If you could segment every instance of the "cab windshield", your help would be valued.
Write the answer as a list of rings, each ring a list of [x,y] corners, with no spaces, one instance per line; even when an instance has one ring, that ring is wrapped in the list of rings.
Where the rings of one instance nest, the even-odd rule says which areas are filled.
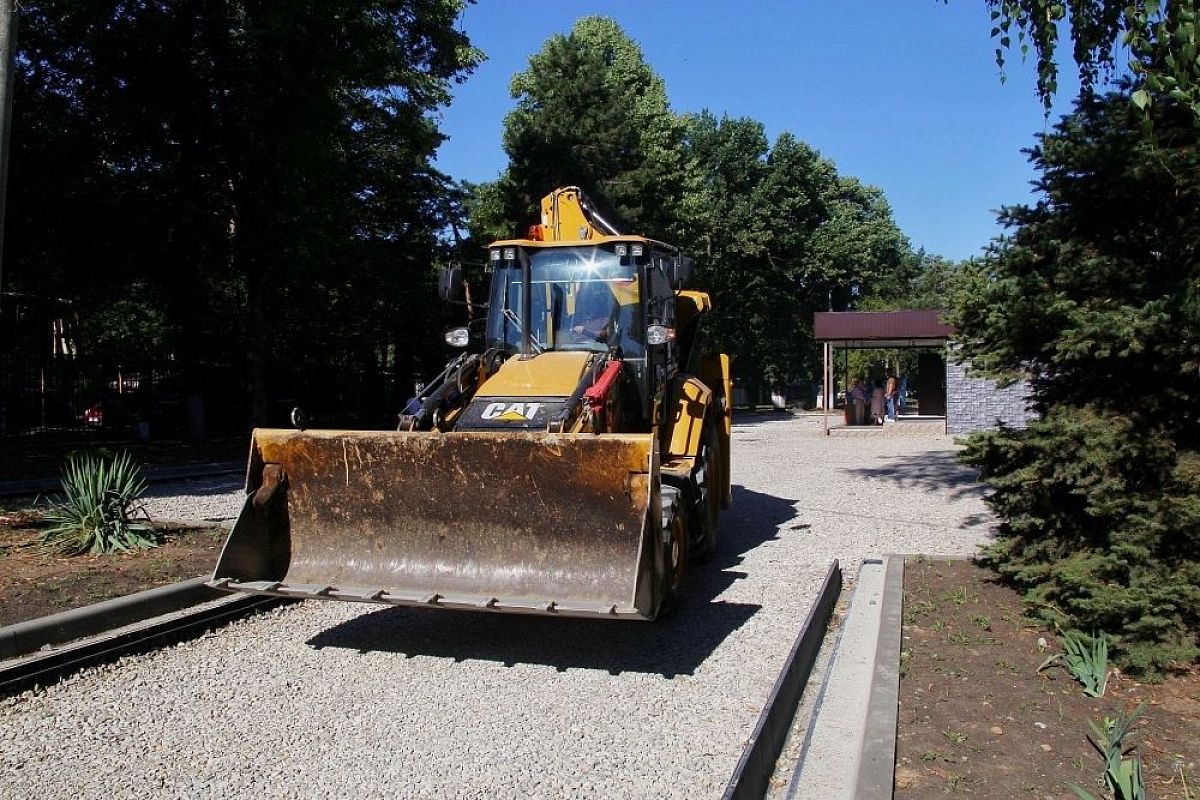
[[[640,357],[643,353],[637,268],[632,262],[622,265],[621,258],[599,245],[556,248],[531,248],[524,251],[530,261],[530,320],[524,320],[523,271],[519,260],[495,263],[491,284],[487,345],[520,352],[523,332],[528,323],[532,351],[567,350],[607,351],[618,348],[625,357]]]

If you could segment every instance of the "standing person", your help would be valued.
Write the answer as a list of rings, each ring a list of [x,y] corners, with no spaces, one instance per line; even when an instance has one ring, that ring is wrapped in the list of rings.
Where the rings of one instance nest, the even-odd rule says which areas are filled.
[[[851,398],[853,406],[853,410],[852,425],[861,425],[865,423],[865,416],[867,396],[867,389],[864,381],[861,378],[856,381],[851,393]]]
[[[874,424],[879,425],[883,425],[884,415],[885,398],[883,381],[877,379],[874,383],[874,388],[871,394],[870,405],[871,416]]]
[[[908,377],[906,373],[901,373],[899,380],[897,402],[900,413],[906,413],[907,409],[907,402],[906,397],[907,393]]]
[[[885,397],[887,417],[892,422],[896,422],[896,398],[898,386],[898,381],[895,375],[888,375],[885,391]]]

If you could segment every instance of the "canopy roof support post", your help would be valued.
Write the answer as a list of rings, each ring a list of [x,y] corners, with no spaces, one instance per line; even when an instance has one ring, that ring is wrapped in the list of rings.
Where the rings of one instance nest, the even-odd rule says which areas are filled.
[[[831,355],[832,344],[826,341],[823,345],[823,369],[822,392],[823,424],[825,435],[829,436],[829,422],[828,418],[831,401],[832,376]]]
[[[844,381],[845,401],[848,406],[850,403],[850,392],[851,388],[850,383],[849,352],[849,344],[845,342],[843,349],[843,363]]]

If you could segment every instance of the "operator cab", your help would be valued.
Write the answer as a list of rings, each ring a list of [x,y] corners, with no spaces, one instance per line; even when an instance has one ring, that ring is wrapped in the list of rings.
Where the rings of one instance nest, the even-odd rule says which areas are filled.
[[[618,255],[618,243],[602,245],[539,247],[500,246],[491,251],[492,273],[486,345],[529,357],[545,351],[584,350],[598,352],[619,351],[624,358],[643,358],[645,345],[645,310],[641,301],[645,279],[637,259],[628,255],[629,245],[619,246],[626,255]],[[530,289],[526,299],[526,262]],[[528,350],[525,345],[526,318],[528,322]]]
[[[664,384],[679,367],[674,336],[675,296],[672,280],[678,273],[679,258],[674,248],[640,237],[605,237],[600,241],[571,243],[518,240],[494,243],[489,252],[491,278],[485,346],[526,360],[551,351],[589,351],[622,360],[626,376],[637,388],[642,417],[648,420],[653,401],[649,386]]]

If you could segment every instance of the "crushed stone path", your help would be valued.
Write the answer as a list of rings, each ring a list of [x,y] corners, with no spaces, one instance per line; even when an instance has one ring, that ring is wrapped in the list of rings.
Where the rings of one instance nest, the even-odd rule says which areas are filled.
[[[989,522],[973,474],[953,462],[954,443],[946,437],[824,437],[818,417],[764,416],[739,420],[733,436],[734,507],[722,515],[722,538],[717,557],[692,569],[677,617],[650,624],[476,614],[311,601],[240,621],[200,639],[81,672],[56,685],[0,700],[0,775],[7,794],[46,797],[223,797],[247,793],[265,797],[719,797],[832,558],[852,577],[862,559],[889,552],[969,553],[988,536]],[[240,492],[212,485],[173,497],[155,497],[156,514],[176,519],[202,497],[204,518],[236,515]]]

